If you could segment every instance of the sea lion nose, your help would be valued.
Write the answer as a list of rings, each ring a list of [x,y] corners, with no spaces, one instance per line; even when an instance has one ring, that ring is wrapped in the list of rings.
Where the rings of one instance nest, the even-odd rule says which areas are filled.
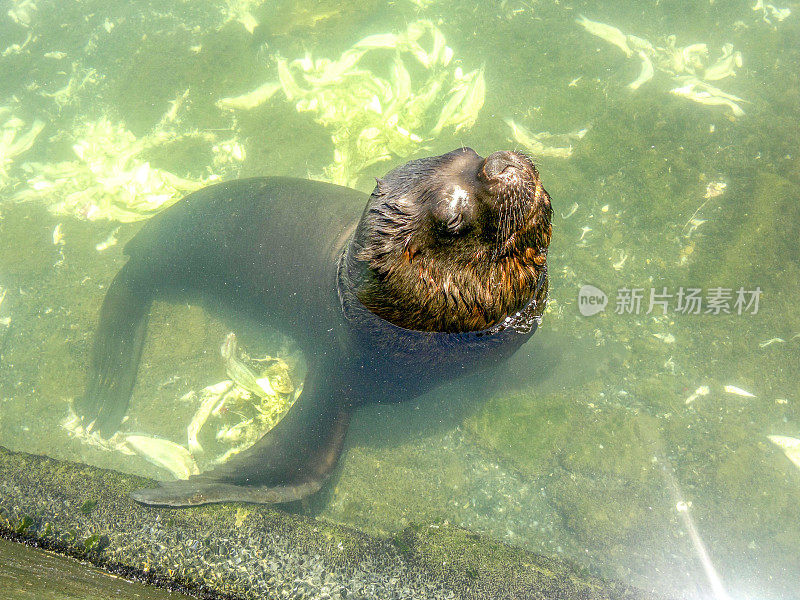
[[[520,168],[520,164],[513,152],[506,151],[499,151],[493,153],[485,159],[482,171],[483,175],[489,180],[496,179],[508,169],[516,170]]]

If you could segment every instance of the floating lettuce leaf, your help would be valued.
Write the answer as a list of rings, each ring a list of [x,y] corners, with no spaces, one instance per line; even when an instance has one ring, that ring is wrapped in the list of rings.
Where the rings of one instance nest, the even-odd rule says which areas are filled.
[[[262,103],[272,95],[263,93],[279,86],[287,100],[294,102],[298,112],[311,112],[316,122],[329,129],[334,148],[334,161],[324,169],[324,178],[342,185],[355,185],[360,174],[372,164],[396,157],[406,157],[424,148],[425,143],[447,128],[456,130],[472,127],[484,102],[485,84],[483,69],[464,73],[460,67],[450,68],[454,53],[447,45],[443,33],[429,21],[421,20],[410,24],[404,32],[371,35],[357,42],[337,59],[317,58],[308,55],[291,61],[276,56],[278,81],[267,83],[242,96],[220,100],[218,105],[227,108],[250,108]],[[370,56],[370,70],[361,66],[366,55]]]
[[[185,137],[199,137],[213,142],[209,135],[196,132],[181,135],[170,128],[163,121],[147,135],[138,139],[120,123],[112,123],[107,117],[78,126],[74,134],[73,159],[54,163],[29,162],[21,166],[28,175],[28,186],[13,196],[16,201],[36,200],[45,202],[53,214],[71,215],[90,220],[102,219],[123,222],[132,222],[147,218],[177,201],[187,193],[219,178],[214,174],[198,179],[188,179],[151,165],[143,156],[147,150]],[[214,145],[215,166],[219,168],[225,161],[223,155],[230,161],[239,161],[245,158],[241,147],[235,140]]]
[[[0,190],[10,182],[9,172],[16,157],[30,149],[38,136],[44,128],[44,122],[36,120],[29,126],[21,119],[13,115],[11,109],[7,107],[0,107]]]

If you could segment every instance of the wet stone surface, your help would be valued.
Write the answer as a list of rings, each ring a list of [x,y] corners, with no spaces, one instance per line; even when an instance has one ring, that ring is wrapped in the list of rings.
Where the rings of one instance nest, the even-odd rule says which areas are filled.
[[[636,599],[655,598],[627,586],[604,581],[569,565],[528,553],[446,524],[410,526],[388,539],[371,537],[357,531],[262,506],[231,504],[180,510],[155,509],[138,506],[127,496],[134,488],[153,483],[139,477],[0,449],[0,533],[77,557],[119,574],[210,598],[404,599],[532,598],[575,597],[590,599]]]

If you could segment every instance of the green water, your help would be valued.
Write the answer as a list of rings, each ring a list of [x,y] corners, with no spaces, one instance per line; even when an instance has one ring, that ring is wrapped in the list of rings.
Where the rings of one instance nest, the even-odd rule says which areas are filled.
[[[76,561],[0,539],[0,597],[4,600],[87,600],[91,599],[126,600],[155,600],[164,599],[179,600],[189,598],[186,596],[127,581]]]
[[[475,382],[462,382],[398,406],[366,407],[357,414],[333,483],[305,509],[314,516],[385,534],[415,523],[449,520],[517,546],[577,561],[596,572],[681,598],[800,598],[800,470],[768,435],[800,439],[800,320],[795,303],[800,294],[800,92],[800,5],[792,2],[754,10],[754,1],[529,2],[268,2],[5,2],[0,21],[0,124],[5,134],[0,162],[0,445],[166,479],[169,473],[137,456],[85,444],[62,428],[70,399],[80,395],[94,327],[105,287],[124,261],[121,249],[139,225],[98,218],[98,211],[143,197],[185,193],[165,180],[164,172],[196,182],[256,175],[332,178],[337,150],[356,148],[353,136],[379,122],[384,135],[393,125],[364,110],[350,128],[290,101],[282,90],[253,108],[225,108],[216,103],[278,81],[277,59],[337,59],[366,35],[408,33],[409,23],[430,22],[452,50],[452,61],[429,68],[409,52],[401,53],[415,95],[430,75],[442,74],[443,90],[417,122],[401,121],[420,141],[392,137],[384,160],[369,164],[349,155],[348,183],[369,192],[372,179],[409,159],[470,145],[483,155],[509,147],[531,152],[556,209],[550,254],[551,300],[541,330],[511,361],[489,395],[474,396]],[[195,307],[156,304],[126,430],[185,442],[191,412],[179,397],[226,378],[218,349],[228,329]],[[466,74],[483,68],[486,99],[473,119],[432,131],[458,67]],[[650,42],[652,49],[627,37],[630,53],[576,23],[579,15]],[[700,314],[678,310],[680,290],[697,289],[706,303],[720,287],[727,313],[705,303]],[[605,311],[589,317],[580,312],[579,289],[593,284],[609,298]],[[390,83],[394,50],[365,55],[359,67]],[[507,118],[540,136],[550,148],[537,154],[512,137]],[[273,333],[256,337],[265,350],[293,357],[292,343]],[[747,300],[760,288],[758,309],[735,304],[739,288]],[[639,311],[623,303],[634,287],[643,294]],[[647,60],[653,65],[653,78],[632,89]],[[13,145],[39,126],[44,126],[26,150]],[[125,221],[152,213],[127,203]],[[680,88],[692,87],[703,104],[681,96]],[[335,101],[306,87],[307,99]],[[651,290],[664,296],[649,314]]]

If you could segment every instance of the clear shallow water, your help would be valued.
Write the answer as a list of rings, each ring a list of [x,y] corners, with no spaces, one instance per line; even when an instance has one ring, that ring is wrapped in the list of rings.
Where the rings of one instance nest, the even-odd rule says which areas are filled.
[[[787,2],[791,15],[752,9],[754,2],[514,3],[397,2],[389,9],[368,0],[345,8],[321,1],[308,8],[288,2],[238,12],[225,3],[34,3],[12,2],[13,15],[0,16],[0,38],[10,44],[0,60],[0,118],[19,140],[43,124],[33,142],[0,165],[0,285],[5,293],[0,314],[0,393],[0,444],[158,477],[170,475],[139,456],[98,449],[70,436],[62,426],[70,399],[80,394],[96,315],[106,284],[124,261],[120,248],[138,227],[100,219],[91,207],[118,206],[132,178],[139,198],[183,193],[180,183],[164,184],[164,172],[199,183],[213,176],[274,175],[331,177],[336,127],[277,94],[254,108],[219,108],[219,99],[240,96],[278,78],[276,58],[337,58],[365,35],[408,32],[408,24],[427,19],[443,34],[454,58],[439,70],[453,81],[455,65],[467,74],[483,67],[487,93],[473,125],[430,133],[448,96],[438,97],[414,131],[424,142],[393,141],[389,159],[348,172],[351,184],[368,192],[371,179],[408,159],[468,145],[483,153],[516,146],[507,118],[544,137],[551,150],[533,154],[557,212],[550,255],[551,303],[542,329],[494,383],[474,378],[401,406],[364,408],[356,418],[336,481],[307,509],[315,515],[379,532],[396,531],[409,523],[448,519],[519,546],[580,561],[598,572],[656,590],[699,598],[789,598],[800,596],[800,472],[768,436],[800,437],[800,321],[794,308],[798,292],[800,184],[797,75],[800,6]],[[195,308],[156,305],[127,430],[184,442],[193,410],[178,398],[226,377],[217,350],[229,328]],[[697,288],[706,303],[716,288],[730,290],[729,313],[679,311],[680,289]],[[677,77],[696,77],[738,100],[711,107],[670,92],[693,84]],[[575,23],[580,14],[651,42],[625,50]],[[255,348],[291,357],[293,348],[276,334],[259,334],[242,326],[238,336]],[[606,310],[589,318],[580,313],[579,290],[589,283],[607,294]],[[388,82],[393,53],[366,56],[364,66]],[[733,76],[703,80],[729,42]],[[434,71],[406,53],[413,91]],[[758,311],[735,305],[738,288],[746,294],[762,289]],[[654,76],[635,90],[629,87],[643,71],[642,51],[653,66]],[[71,187],[41,165],[56,165],[76,183]],[[651,290],[667,303],[648,311]],[[113,161],[132,149],[139,151],[124,165]],[[640,289],[641,307],[626,303]]]
[[[0,539],[0,597],[4,600],[80,600],[106,599],[121,600],[156,600],[163,599],[180,600],[188,598],[187,596],[124,580],[79,562],[2,539]]]

